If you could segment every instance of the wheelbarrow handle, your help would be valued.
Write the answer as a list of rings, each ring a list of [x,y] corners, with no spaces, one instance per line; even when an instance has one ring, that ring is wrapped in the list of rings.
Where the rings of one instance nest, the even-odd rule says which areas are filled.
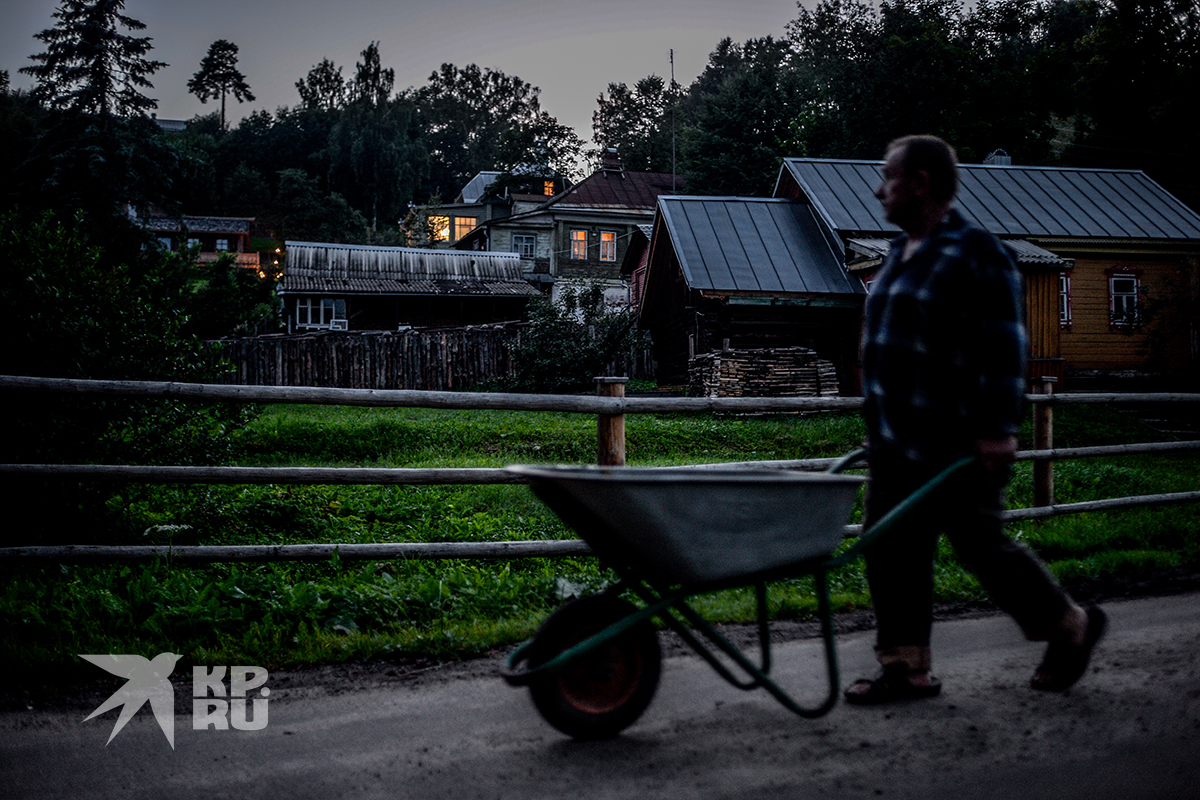
[[[826,568],[836,568],[852,562],[862,555],[866,548],[927,499],[957,475],[977,461],[977,457],[965,457],[953,463],[920,487],[898,504],[868,529],[864,530],[855,543],[840,554],[826,561]],[[850,464],[855,463],[865,455],[865,451],[855,451],[842,459],[830,469],[831,473],[842,463]]]

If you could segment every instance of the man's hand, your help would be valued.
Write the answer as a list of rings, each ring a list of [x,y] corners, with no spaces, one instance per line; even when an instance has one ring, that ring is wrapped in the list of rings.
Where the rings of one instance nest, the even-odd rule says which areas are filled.
[[[990,473],[995,474],[1005,469],[1014,462],[1017,448],[1017,440],[1014,435],[1003,439],[981,439],[976,442],[976,449],[983,467]]]

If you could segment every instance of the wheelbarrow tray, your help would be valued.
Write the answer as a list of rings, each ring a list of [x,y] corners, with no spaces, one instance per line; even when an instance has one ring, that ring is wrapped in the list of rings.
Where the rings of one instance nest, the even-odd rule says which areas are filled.
[[[534,492],[606,561],[629,565],[652,584],[704,584],[738,581],[829,556],[841,544],[852,505],[865,478],[857,475],[735,468],[614,468],[516,465],[507,468],[527,481]]]

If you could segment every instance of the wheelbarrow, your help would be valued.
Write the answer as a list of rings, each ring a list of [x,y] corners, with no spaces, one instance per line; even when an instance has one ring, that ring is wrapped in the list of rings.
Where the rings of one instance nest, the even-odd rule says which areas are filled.
[[[840,691],[827,573],[858,558],[866,547],[972,460],[966,458],[952,465],[906,499],[838,555],[853,504],[866,477],[843,473],[866,457],[860,449],[838,460],[826,473],[736,468],[626,468],[511,466],[506,469],[527,481],[534,493],[583,539],[620,580],[603,592],[569,601],[551,615],[532,638],[513,651],[501,673],[508,684],[528,687],[538,712],[555,728],[577,739],[612,738],[639,718],[651,702],[660,678],[662,658],[653,617],[675,632],[724,679],[741,690],[764,689],[789,710],[803,717],[818,718],[835,707]],[[767,594],[768,582],[813,575],[828,684],[827,696],[818,706],[802,706],[772,680]],[[749,586],[755,589],[759,652],[757,664],[704,620],[688,602],[691,597],[723,589]]]

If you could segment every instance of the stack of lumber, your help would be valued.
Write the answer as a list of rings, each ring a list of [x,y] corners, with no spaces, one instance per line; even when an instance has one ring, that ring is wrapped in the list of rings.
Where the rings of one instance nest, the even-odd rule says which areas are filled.
[[[818,357],[814,350],[799,347],[765,349],[719,350],[693,357],[689,363],[689,377],[690,393],[695,396],[714,397],[780,397],[803,396],[837,396],[839,392],[836,372],[833,363]]]

